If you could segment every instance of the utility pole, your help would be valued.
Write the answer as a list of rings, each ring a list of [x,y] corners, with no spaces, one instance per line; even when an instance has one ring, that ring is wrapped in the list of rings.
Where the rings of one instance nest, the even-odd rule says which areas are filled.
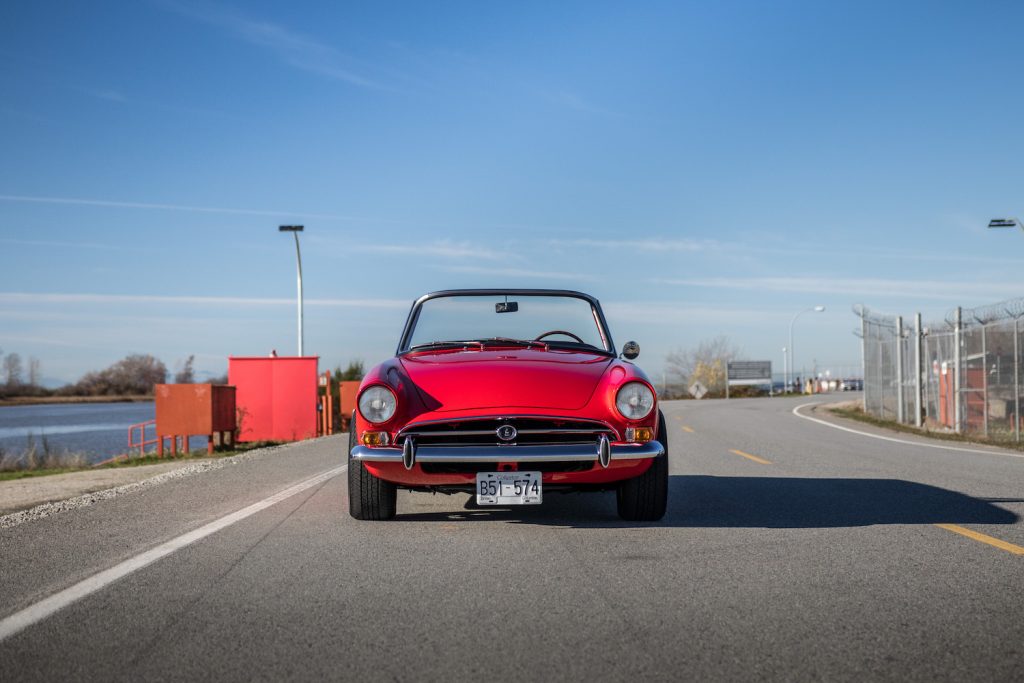
[[[961,382],[961,367],[962,351],[961,347],[962,343],[962,307],[957,307],[955,311],[954,336],[954,367],[953,371],[954,411],[954,429],[957,434],[962,433],[961,403],[961,396],[960,392]]]
[[[904,352],[903,337],[903,320],[902,316],[897,316],[896,321],[896,366],[897,414],[897,422],[901,424],[904,422],[904,402],[903,379]]]
[[[922,418],[922,329],[922,317],[920,313],[915,314],[915,340],[914,351],[915,405],[915,426],[919,428],[923,427]]]

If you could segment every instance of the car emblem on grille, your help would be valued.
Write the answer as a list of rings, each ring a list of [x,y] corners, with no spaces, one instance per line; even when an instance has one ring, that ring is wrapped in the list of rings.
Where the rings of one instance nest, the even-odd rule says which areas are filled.
[[[516,428],[512,425],[506,424],[497,428],[496,433],[497,437],[503,441],[509,442],[515,439],[518,433]]]

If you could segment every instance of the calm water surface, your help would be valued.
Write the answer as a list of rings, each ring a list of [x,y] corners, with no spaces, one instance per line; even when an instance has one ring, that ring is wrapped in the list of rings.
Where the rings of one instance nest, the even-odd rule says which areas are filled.
[[[0,407],[0,449],[9,454],[18,454],[26,450],[31,440],[35,442],[37,450],[41,450],[44,436],[51,451],[66,451],[86,454],[90,461],[98,461],[127,451],[129,425],[154,419],[154,404],[150,402],[130,403],[36,405]]]

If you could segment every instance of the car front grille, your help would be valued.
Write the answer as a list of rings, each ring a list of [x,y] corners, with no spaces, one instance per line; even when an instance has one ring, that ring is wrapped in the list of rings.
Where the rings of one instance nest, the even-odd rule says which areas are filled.
[[[407,438],[413,438],[417,446],[517,446],[595,444],[602,433],[614,442],[618,438],[614,430],[608,425],[599,421],[533,417],[504,417],[500,418],[482,418],[413,424],[398,434],[396,444],[401,447]],[[504,426],[513,426],[517,435],[511,440],[499,439],[498,430]]]
[[[490,462],[462,463],[420,463],[423,472],[429,474],[475,474],[479,472],[490,472],[501,471],[501,464],[495,461]],[[525,471],[538,471],[544,473],[584,472],[594,469],[596,465],[596,461],[546,461],[538,462],[519,463],[519,469]]]

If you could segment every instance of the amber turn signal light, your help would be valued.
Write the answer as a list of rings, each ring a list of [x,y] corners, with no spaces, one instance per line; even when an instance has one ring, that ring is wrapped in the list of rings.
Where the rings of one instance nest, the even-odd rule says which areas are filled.
[[[362,434],[361,443],[366,446],[386,446],[389,442],[389,436],[388,432],[380,431],[367,431]]]
[[[626,442],[643,443],[650,442],[653,438],[653,430],[650,428],[641,427],[637,428],[626,428]]]

